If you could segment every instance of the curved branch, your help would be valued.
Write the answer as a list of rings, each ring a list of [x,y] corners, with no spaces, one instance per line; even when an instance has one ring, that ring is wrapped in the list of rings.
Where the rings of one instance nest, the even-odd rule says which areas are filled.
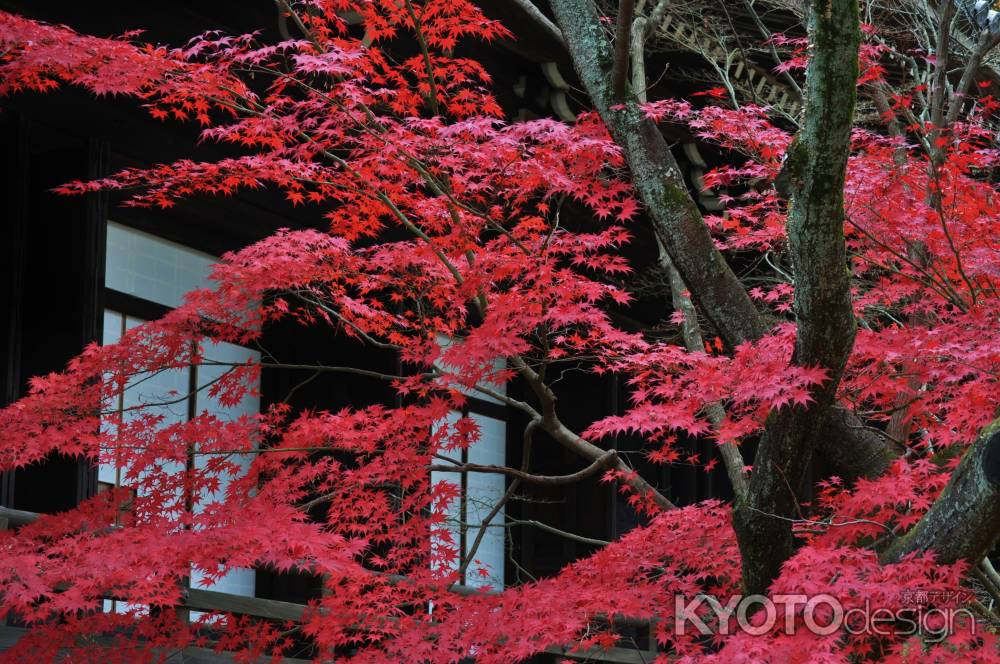
[[[555,409],[556,397],[551,388],[543,382],[538,374],[519,357],[513,357],[511,362],[542,404],[542,429],[556,440],[560,445],[585,458],[595,461],[605,454],[605,450],[582,438],[563,424],[559,419]],[[662,509],[676,509],[675,505],[640,475],[628,466],[619,458],[612,468],[622,473],[624,482],[640,495],[647,497]]]
[[[559,28],[529,0],[513,0],[513,3],[525,12],[532,20],[546,31],[551,38],[564,48],[566,47],[565,41]]]
[[[433,472],[465,473],[469,472],[503,474],[528,483],[549,486],[559,486],[573,483],[586,478],[603,469],[614,468],[618,461],[618,454],[616,450],[609,450],[583,469],[572,474],[552,476],[544,475],[537,475],[505,466],[472,464],[438,465],[432,465],[427,469]]]

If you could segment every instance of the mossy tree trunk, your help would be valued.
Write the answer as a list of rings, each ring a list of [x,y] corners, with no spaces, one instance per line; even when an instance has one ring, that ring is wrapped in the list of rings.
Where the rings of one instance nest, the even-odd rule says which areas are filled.
[[[609,130],[628,161],[637,192],[647,211],[656,233],[684,281],[698,308],[714,327],[729,347],[760,338],[769,327],[714,244],[698,208],[688,191],[677,163],[658,129],[639,109],[636,96],[627,90],[622,98],[616,98],[612,89],[611,78],[615,56],[591,0],[549,0],[563,38],[580,79]],[[837,474],[846,479],[877,477],[900,452],[885,438],[866,434],[857,416],[834,405],[829,418],[823,422],[822,441],[829,454],[824,456]]]
[[[746,292],[716,247],[667,144],[656,125],[646,117],[629,89],[618,99],[611,88],[615,56],[614,51],[606,36],[592,0],[550,0],[578,75],[614,139],[621,148],[630,168],[634,185],[650,217],[655,231],[699,307],[727,344],[733,347],[747,340],[759,338],[766,330],[767,326]]]
[[[815,403],[772,417],[755,462],[750,494],[737,511],[737,526],[746,562],[745,579],[748,590],[763,591],[791,550],[790,518],[797,513],[797,495],[789,487],[799,487],[818,434],[824,429],[838,381],[853,343],[854,323],[851,311],[843,230],[843,183],[852,122],[860,36],[856,0],[830,0],[811,7],[814,56],[808,74],[810,93],[806,106],[806,121],[789,160],[793,201],[789,224],[790,247],[796,270],[796,312],[800,327],[795,362],[826,367],[831,377]],[[632,173],[632,179],[657,234],[700,309],[730,347],[763,336],[768,326],[717,248],[683,180],[679,168],[658,128],[645,117],[632,94],[615,95],[610,81],[615,57],[592,2],[585,0],[551,0],[551,4],[576,70],[614,139],[621,146]],[[880,458],[886,455],[852,454],[850,460]],[[843,423],[844,417],[830,419],[831,424]],[[856,469],[855,475],[872,474]]]
[[[747,592],[764,592],[792,551],[791,521],[798,517],[798,490],[815,449],[843,479],[873,478],[883,474],[902,451],[883,437],[867,431],[857,415],[834,404],[835,391],[853,343],[855,327],[849,296],[849,279],[843,235],[843,188],[853,117],[860,37],[857,0],[808,0],[812,57],[807,74],[807,94],[802,128],[789,153],[782,178],[791,198],[788,233],[795,276],[798,335],[793,362],[825,367],[831,377],[809,406],[786,410],[770,418],[756,458],[747,498],[735,506],[734,520],[744,560],[744,585]],[[700,309],[730,347],[762,337],[769,327],[715,246],[697,206],[689,194],[677,164],[658,128],[644,116],[630,90],[615,96],[611,81],[615,57],[592,0],[549,0],[566,45],[584,87],[629,164],[634,184],[657,234]],[[924,519],[882,554],[888,563],[912,551],[934,550],[943,561],[966,560],[975,565],[996,542],[1000,527],[1000,419],[985,430],[956,471],[951,482]]]
[[[826,383],[814,393],[811,404],[779,410],[770,416],[756,455],[747,498],[735,507],[734,521],[743,561],[743,585],[746,593],[765,592],[793,550],[792,520],[799,515],[799,492],[854,341],[855,329],[844,235],[844,187],[856,96],[860,31],[857,0],[809,0],[808,16],[811,56],[806,74],[805,105],[801,128],[788,151],[782,173],[790,198],[787,229],[790,256],[793,266],[797,336],[793,362],[803,366],[821,366],[829,373]]]
[[[882,562],[896,562],[910,552],[933,550],[939,562],[951,563],[965,559],[974,568],[997,543],[1000,533],[1000,418],[983,430],[975,443],[966,453],[944,490],[922,519],[908,532],[885,549],[881,555]]]

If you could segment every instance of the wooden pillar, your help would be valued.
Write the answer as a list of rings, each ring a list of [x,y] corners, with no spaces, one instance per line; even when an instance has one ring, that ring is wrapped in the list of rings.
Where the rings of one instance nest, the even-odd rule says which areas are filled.
[[[60,370],[89,343],[100,340],[103,315],[102,297],[107,206],[107,196],[100,194],[67,197],[54,194],[51,189],[70,180],[94,178],[105,173],[109,150],[108,143],[64,134],[31,122],[23,115],[14,129],[9,124],[3,128],[3,140],[15,142],[14,175],[9,180],[15,189],[10,199],[14,201],[10,272],[14,273],[5,289],[3,340],[6,360],[2,377],[5,403],[23,396],[30,377]],[[0,479],[0,504],[40,512],[63,511],[96,493],[97,469],[91,461],[55,456],[42,463],[32,464]]]
[[[10,404],[20,396],[21,323],[23,305],[24,247],[26,235],[28,184],[28,154],[29,124],[21,113],[11,110],[0,117],[0,143],[4,157],[2,161],[3,176],[0,182],[7,222],[4,230],[6,249],[0,259],[0,407]],[[15,472],[0,472],[0,505],[13,506],[15,485]]]

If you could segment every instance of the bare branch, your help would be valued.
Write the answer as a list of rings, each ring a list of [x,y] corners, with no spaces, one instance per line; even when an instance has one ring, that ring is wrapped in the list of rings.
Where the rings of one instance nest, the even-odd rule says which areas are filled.
[[[933,75],[933,82],[930,89],[929,98],[931,109],[931,122],[933,126],[932,131],[934,135],[942,130],[944,111],[946,104],[946,90],[952,26],[956,7],[956,3],[951,0],[942,0],[938,18],[937,33],[937,40],[934,54],[936,59]],[[935,144],[932,139],[931,144]]]
[[[442,465],[433,465],[429,467],[430,471],[437,472],[466,473],[470,472],[500,474],[511,476],[528,483],[549,486],[559,486],[573,483],[586,478],[601,470],[614,467],[619,458],[616,450],[609,450],[583,469],[572,474],[552,476],[531,474],[524,471],[503,466],[470,464]]]
[[[772,34],[762,21],[751,0],[743,0],[742,4],[745,10],[752,19],[760,34],[769,47],[769,51],[776,66],[782,65],[782,60],[775,47]],[[782,71],[782,77],[800,99],[802,98],[802,89],[788,71]]]
[[[981,34],[967,62],[958,86],[953,92],[943,123],[944,128],[950,127],[957,119],[972,83],[973,79],[977,73],[986,55],[1000,43],[1000,34],[994,34],[988,29],[984,29]]]
[[[629,63],[630,39],[634,9],[634,0],[620,0],[618,12],[615,39],[615,46],[614,65],[611,76],[612,82],[612,95],[615,100],[621,100],[624,96]]]
[[[541,27],[564,49],[566,45],[561,30],[533,4],[531,0],[512,0],[514,4],[520,8],[537,24]]]
[[[536,520],[518,520],[508,520],[502,524],[489,524],[488,527],[495,528],[503,528],[507,529],[519,526],[527,526],[534,527],[564,538],[581,543],[596,546],[605,546],[609,544],[609,541],[591,538],[557,528]],[[478,527],[473,524],[468,524],[462,523],[461,525],[468,527]]]

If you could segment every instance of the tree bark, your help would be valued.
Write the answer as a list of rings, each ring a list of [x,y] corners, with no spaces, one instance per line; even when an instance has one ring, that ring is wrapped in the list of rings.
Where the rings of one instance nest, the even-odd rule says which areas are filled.
[[[974,569],[1000,538],[1000,418],[983,430],[975,443],[966,453],[944,490],[922,519],[908,532],[885,549],[880,557],[883,562],[897,562],[906,554],[919,551],[934,551],[939,562],[950,564],[965,559]]]
[[[859,479],[874,479],[884,474],[892,463],[904,453],[903,447],[881,433],[866,427],[862,421],[855,413],[838,406],[830,408],[820,431],[817,450],[820,460],[836,475],[849,484]]]
[[[747,498],[734,509],[734,524],[742,556],[744,593],[764,593],[793,551],[792,521],[798,515],[800,490],[853,344],[855,329],[843,227],[844,222],[843,193],[855,105],[860,32],[857,0],[810,0],[808,22],[812,52],[807,71],[804,117],[800,131],[789,148],[783,170],[791,195],[787,226],[789,249],[794,271],[797,336],[793,364],[825,367],[829,376],[808,405],[783,409],[770,416],[756,454]]]
[[[699,308],[730,348],[760,338],[769,327],[715,246],[695,202],[691,197],[676,162],[660,132],[639,110],[633,93],[616,103],[611,88],[610,78],[614,56],[591,0],[550,0],[552,8],[579,77],[601,116],[629,163],[638,194],[648,212],[655,231]],[[824,431],[824,449],[829,449],[827,460],[837,474],[845,479],[879,476],[900,453],[890,442],[878,436],[864,435],[861,421],[851,413],[835,407],[836,416],[831,418]]]
[[[898,454],[886,440],[867,434],[855,415],[831,405],[837,384],[853,342],[854,327],[849,298],[847,266],[843,242],[842,190],[853,111],[859,39],[856,2],[834,0],[812,3],[814,41],[818,55],[811,68],[811,107],[807,101],[808,122],[790,159],[791,188],[796,192],[789,232],[798,275],[805,283],[796,311],[801,329],[795,360],[802,364],[820,364],[830,371],[830,380],[812,407],[796,409],[771,420],[753,477],[768,475],[770,480],[758,479],[757,494],[742,512],[747,549],[763,549],[748,570],[749,587],[764,588],[791,550],[790,523],[765,515],[794,516],[795,496],[817,438],[823,438],[837,473],[846,479],[878,476]],[[769,327],[715,245],[662,134],[640,109],[633,93],[616,100],[610,81],[616,58],[591,0],[551,0],[551,5],[579,77],[631,169],[633,182],[658,236],[700,310],[730,347],[762,337]]]
[[[616,100],[610,79],[616,58],[591,0],[552,0],[551,4],[578,75],[613,138],[621,148],[631,170],[633,183],[650,216],[654,229],[701,310],[730,347],[763,336],[767,326],[739,281],[715,246],[696,204],[690,196],[680,170],[659,129],[642,113],[632,93]]]
[[[842,186],[854,101],[859,37],[856,0],[811,0],[809,8],[815,56],[810,64],[805,126],[789,156],[788,174],[794,198],[789,230],[796,272],[799,336],[794,361],[819,364],[831,371],[831,379],[814,404],[771,418],[751,482],[753,496],[738,507],[738,529],[749,560],[744,582],[749,592],[764,591],[791,551],[790,523],[773,515],[794,518],[794,496],[818,438],[821,456],[842,479],[876,478],[903,452],[897,444],[867,428],[853,412],[830,404],[853,339],[853,322],[847,288],[847,266],[843,248]],[[633,181],[658,235],[700,309],[730,347],[762,336],[768,327],[715,247],[662,135],[644,116],[629,93],[619,102],[613,97],[610,79],[614,56],[591,0],[551,0],[551,5],[581,81],[632,170]],[[882,553],[883,561],[892,562],[913,551],[934,550],[944,563],[964,559],[976,565],[1000,536],[1000,423],[997,419],[977,440],[930,511],[912,530]]]

